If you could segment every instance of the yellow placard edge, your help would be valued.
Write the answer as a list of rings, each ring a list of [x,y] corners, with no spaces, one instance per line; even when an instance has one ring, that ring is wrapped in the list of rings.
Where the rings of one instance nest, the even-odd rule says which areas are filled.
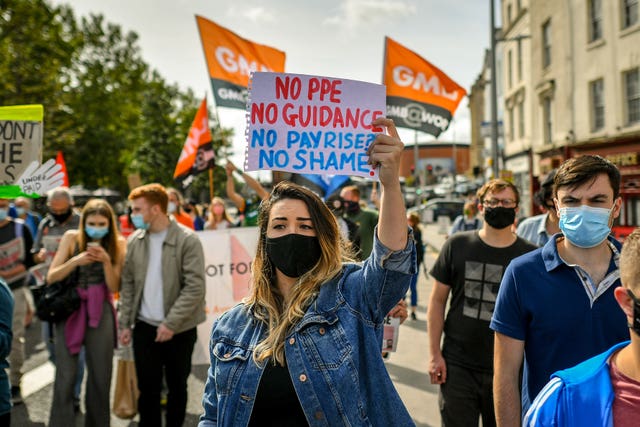
[[[43,121],[43,105],[37,104],[33,104],[34,105],[4,106],[0,107],[0,120],[8,120],[31,121]]]

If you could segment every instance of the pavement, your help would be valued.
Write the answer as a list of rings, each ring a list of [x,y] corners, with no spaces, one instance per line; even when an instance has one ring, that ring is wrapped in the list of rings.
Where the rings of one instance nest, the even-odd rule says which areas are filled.
[[[427,369],[427,363],[429,357],[427,335],[426,311],[433,280],[427,277],[422,269],[418,283],[418,299],[417,320],[408,319],[400,328],[397,351],[391,354],[386,363],[388,371],[396,387],[417,427],[435,427],[441,424],[438,409],[438,387],[430,384]],[[48,420],[53,390],[52,390],[55,368],[47,359],[47,352],[40,336],[40,324],[36,318],[27,331],[26,340],[26,356],[22,386],[24,403],[13,407],[11,426],[22,427],[45,427]],[[184,426],[196,426],[202,409],[201,400],[206,380],[208,365],[193,366],[188,382],[189,398],[187,405],[187,414]],[[442,224],[423,225],[423,239],[427,249],[425,253],[425,263],[427,272],[431,267],[445,239],[446,227]],[[111,415],[111,427],[131,427],[138,426],[137,417],[132,420],[123,420]],[[76,415],[75,424],[70,421],[69,426],[84,426],[84,417],[82,413]],[[115,385],[115,360],[112,393]]]

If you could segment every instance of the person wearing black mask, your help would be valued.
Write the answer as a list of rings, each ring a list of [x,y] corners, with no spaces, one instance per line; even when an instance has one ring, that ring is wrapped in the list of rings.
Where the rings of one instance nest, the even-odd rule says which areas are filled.
[[[58,249],[59,244],[64,233],[69,230],[78,230],[80,222],[80,215],[73,210],[74,202],[73,197],[67,187],[58,187],[47,192],[47,204],[48,212],[38,226],[38,230],[31,250],[36,263],[40,265],[35,272],[34,276],[38,284],[44,283],[50,265]],[[80,354],[74,389],[74,408],[76,412],[80,410],[80,403],[79,399],[84,372],[84,348]],[[55,356],[53,330],[52,325],[48,322],[42,321],[42,336],[49,352],[49,360],[55,364]]]
[[[427,317],[430,358],[428,368],[431,383],[440,385],[441,404],[440,409],[443,425],[478,425],[478,420],[482,416],[482,426],[496,426],[494,411],[492,386],[494,333],[489,327],[495,301],[504,270],[513,258],[535,249],[536,246],[514,234],[512,230],[518,208],[519,196],[517,188],[511,183],[497,178],[483,185],[477,192],[478,209],[484,220],[482,229],[456,233],[446,240],[430,273],[435,280],[428,308]],[[451,304],[445,320],[445,307],[451,293]],[[441,339],[444,332],[444,341],[441,349]]]
[[[389,135],[378,134],[368,149],[369,164],[378,168],[381,185],[381,212],[375,236],[373,253],[362,263],[348,262],[349,252],[343,243],[335,217],[318,196],[308,189],[286,181],[277,184],[267,199],[261,203],[258,219],[259,239],[251,270],[252,278],[250,295],[217,319],[213,327],[209,348],[211,362],[203,398],[204,413],[198,427],[343,425],[396,426],[414,425],[391,380],[381,357],[383,323],[386,316],[404,295],[416,270],[416,257],[412,231],[406,224],[405,211],[399,177],[399,168],[403,147],[391,119],[378,118],[371,124],[386,127]]]

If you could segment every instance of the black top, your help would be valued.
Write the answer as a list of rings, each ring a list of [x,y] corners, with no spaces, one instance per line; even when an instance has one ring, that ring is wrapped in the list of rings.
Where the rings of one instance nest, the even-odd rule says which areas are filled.
[[[288,369],[278,364],[274,365],[270,360],[266,365],[260,381],[249,424],[249,427],[262,427],[266,426],[281,427],[297,427],[308,426],[306,419],[299,401],[296,394]]]
[[[493,372],[494,333],[489,327],[496,299],[504,271],[512,259],[536,249],[535,245],[519,237],[509,247],[494,247],[487,244],[479,237],[479,230],[457,232],[446,240],[430,273],[435,279],[451,288],[451,300],[444,327],[443,355],[447,363],[487,373]]]

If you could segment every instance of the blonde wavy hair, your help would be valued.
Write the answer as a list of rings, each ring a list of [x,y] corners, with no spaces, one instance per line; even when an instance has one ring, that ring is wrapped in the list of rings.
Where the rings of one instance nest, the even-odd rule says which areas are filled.
[[[283,180],[275,186],[269,197],[261,203],[258,220],[260,235],[255,258],[252,264],[252,291],[244,302],[256,318],[267,326],[268,334],[255,348],[253,359],[256,364],[260,364],[270,359],[284,366],[286,362],[284,349],[285,339],[304,315],[306,310],[319,292],[321,285],[340,274],[343,261],[349,261],[353,259],[349,243],[342,239],[336,219],[332,213],[317,195],[305,188]],[[275,204],[288,199],[301,200],[306,204],[321,248],[321,256],[316,265],[308,272],[298,278],[296,285],[292,288],[289,303],[285,302],[276,285],[275,268],[266,253],[266,237],[271,209]]]

